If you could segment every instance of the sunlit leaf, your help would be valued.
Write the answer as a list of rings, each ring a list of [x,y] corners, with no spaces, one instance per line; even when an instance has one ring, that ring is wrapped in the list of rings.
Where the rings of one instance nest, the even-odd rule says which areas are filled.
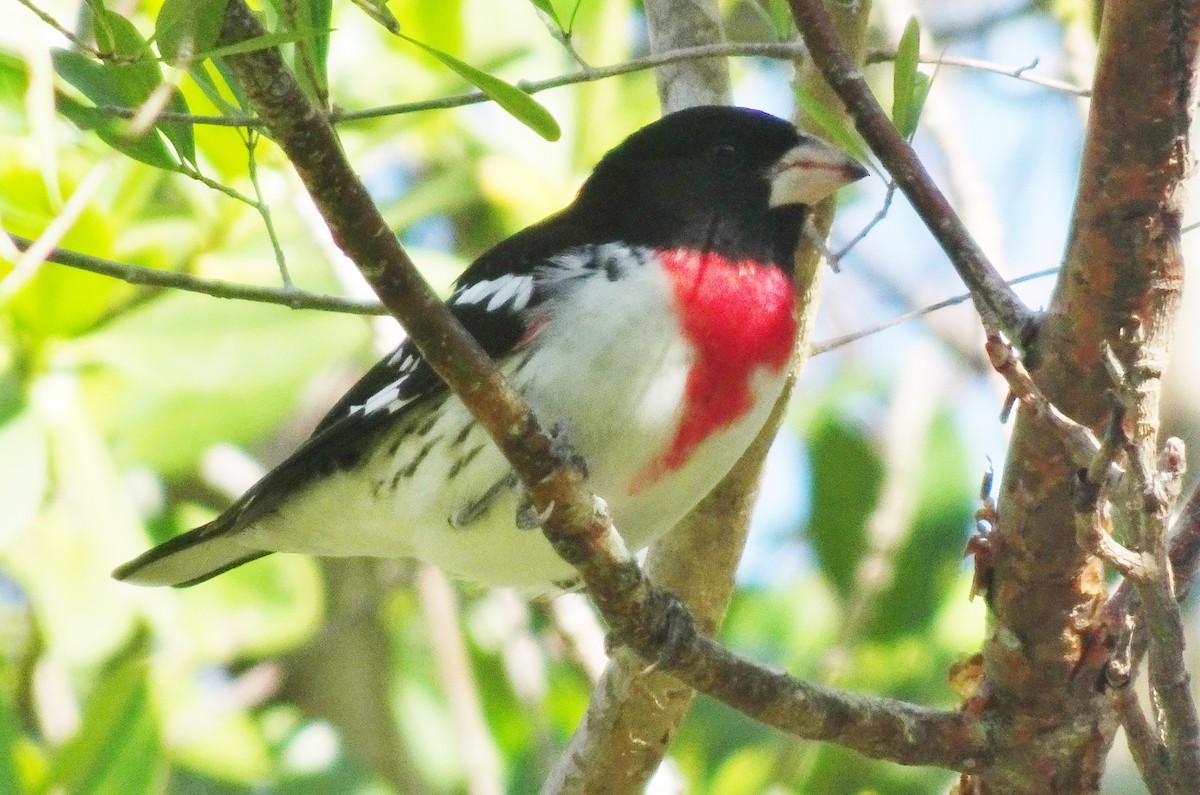
[[[517,119],[547,140],[556,141],[561,135],[561,131],[553,116],[539,103],[527,93],[501,79],[477,69],[450,55],[410,37],[401,37],[424,50],[479,89]]]
[[[865,163],[870,162],[869,151],[861,139],[839,112],[829,107],[814,95],[799,89],[796,93],[796,99],[803,116],[815,133],[852,156],[860,162]]]
[[[919,71],[920,45],[920,28],[915,18],[910,17],[906,25],[897,49],[893,74],[893,123],[904,138],[910,138],[915,133],[929,88],[930,82],[928,77]]]
[[[0,132],[16,135],[23,135],[29,127],[28,110],[25,104],[29,81],[28,69],[23,59],[9,53],[0,51]]]
[[[297,74],[307,85],[309,95],[322,100],[328,95],[327,68],[332,12],[332,0],[305,0],[293,5],[296,15],[292,22],[293,26],[299,29],[313,31],[313,35],[300,39],[296,42]]]
[[[73,376],[58,373],[40,376],[31,388],[31,404],[49,440],[52,495],[30,529],[4,548],[4,569],[35,605],[47,655],[71,665],[91,665],[111,654],[125,640],[134,621],[133,607],[108,576],[113,565],[137,551],[144,537],[137,511],[106,447],[80,401],[78,386]]]
[[[145,660],[148,638],[141,633],[106,666],[84,708],[83,721],[78,732],[59,749],[52,760],[49,778],[55,788],[77,795],[119,795],[151,792],[164,777],[165,767],[158,730],[150,702],[146,679]]]
[[[839,414],[835,409],[815,421],[809,439],[809,449],[812,466],[812,485],[813,501],[808,530],[821,570],[842,597],[847,598],[854,583],[857,567],[867,548],[865,533],[867,520],[875,507],[883,472],[879,456],[862,428]]]
[[[93,372],[94,396],[110,405],[100,412],[116,440],[115,453],[126,463],[147,463],[168,472],[194,467],[203,450],[219,441],[249,442],[261,437],[294,410],[293,397],[317,370],[348,355],[365,337],[365,327],[359,320],[319,313],[297,313],[277,307],[222,301],[190,294],[173,294],[124,316],[100,332],[70,346],[70,357]]]
[[[165,0],[160,9],[155,25],[155,39],[159,52],[165,61],[177,66],[186,67],[206,57],[218,40],[228,0]]]
[[[74,336],[87,330],[119,300],[134,292],[129,285],[110,279],[52,264],[43,264],[35,277],[23,285],[7,306],[9,317],[21,334],[30,340]],[[46,182],[34,167],[12,162],[7,169],[0,165],[0,216],[7,231],[29,238],[38,238],[57,214],[59,207],[48,193]],[[114,230],[111,217],[95,203],[90,203],[80,214],[61,241],[64,247],[90,251],[99,256],[111,256]],[[74,183],[65,174],[59,176],[66,194],[74,190]],[[12,265],[0,258],[0,275],[6,274]]]
[[[542,12],[562,31],[563,25],[558,16],[551,1],[549,0],[529,0],[532,5]]]
[[[3,690],[0,688],[0,792],[16,795],[24,795],[27,791],[19,774],[17,754],[21,735],[19,726]]]

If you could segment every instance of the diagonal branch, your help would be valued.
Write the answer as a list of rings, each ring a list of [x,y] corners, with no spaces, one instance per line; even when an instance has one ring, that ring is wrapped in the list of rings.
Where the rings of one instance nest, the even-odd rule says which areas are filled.
[[[518,395],[502,379],[494,365],[455,320],[421,278],[353,172],[327,119],[309,103],[275,49],[229,56],[228,63],[253,107],[297,170],[341,248],[354,260],[390,310],[399,318],[430,363],[476,416],[529,488],[538,511],[548,513],[543,531],[558,553],[579,570],[599,610],[630,647],[694,688],[710,693],[764,722],[808,738],[832,740],[860,752],[910,763],[972,769],[987,753],[983,730],[960,713],[925,708],[894,700],[847,693],[806,683],[750,663],[697,633],[690,616],[675,597],[650,583],[625,549],[602,503],[584,489],[581,475],[573,467],[556,463],[551,440]],[[221,37],[226,45],[263,35],[262,26],[242,0],[230,0]]]
[[[972,295],[986,326],[998,328],[1020,348],[1031,342],[1036,329],[1037,315],[1026,307],[991,264],[939,190],[911,147],[901,136],[876,100],[860,69],[847,55],[822,0],[789,0],[792,11],[814,63],[844,103],[857,128],[948,256]]]

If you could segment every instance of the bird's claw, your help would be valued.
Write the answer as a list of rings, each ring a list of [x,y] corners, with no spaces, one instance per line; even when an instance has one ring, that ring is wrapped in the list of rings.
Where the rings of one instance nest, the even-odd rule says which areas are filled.
[[[636,648],[642,644],[630,644],[626,635],[618,630],[611,631],[606,638],[606,649],[610,655],[615,648],[622,645],[630,645],[641,657],[652,660],[641,672],[647,674],[659,669],[669,670],[675,667],[690,654],[692,644],[698,633],[694,617],[680,598],[670,591],[655,589],[651,595],[653,624],[649,629],[646,647]],[[655,653],[647,654],[651,649]]]
[[[553,511],[555,506],[553,500],[540,514],[536,509],[528,492],[523,491],[523,495],[517,507],[515,520],[518,530],[536,530],[541,529]]]
[[[589,470],[587,459],[577,452],[569,440],[570,430],[569,424],[564,421],[557,421],[547,430],[551,440],[550,453],[561,466],[569,466],[577,470],[584,478],[588,478]]]

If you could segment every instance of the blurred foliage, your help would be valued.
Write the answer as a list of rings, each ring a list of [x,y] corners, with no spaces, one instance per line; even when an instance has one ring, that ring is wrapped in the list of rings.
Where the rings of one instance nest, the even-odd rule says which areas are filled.
[[[289,555],[265,558],[190,591],[140,590],[109,580],[110,568],[151,544],[207,520],[247,483],[246,457],[266,467],[286,454],[375,352],[370,321],[140,287],[49,263],[26,272],[1,250],[0,348],[0,793],[197,794],[463,792],[467,769],[418,596],[405,566],[372,563],[371,578],[329,580],[336,568]],[[222,3],[143,0],[114,11],[95,1],[75,20],[68,2],[37,5],[81,34],[73,46],[23,8],[6,12],[16,32],[0,37],[0,224],[14,234],[36,239],[59,217],[70,220],[59,245],[98,257],[236,282],[279,284],[271,245],[247,166],[252,159],[294,282],[305,290],[357,290],[274,145],[235,128],[158,122],[138,136],[128,120],[96,106],[161,102],[161,109],[211,115],[241,114],[242,104],[213,48]],[[433,98],[479,86],[548,138],[560,127],[563,141],[551,146],[495,105],[387,116],[341,126],[344,144],[395,229],[439,286],[496,240],[563,205],[600,153],[657,114],[652,77],[642,73],[545,93],[537,104],[507,84],[578,68],[556,36],[589,63],[610,64],[641,54],[638,7],[623,0],[464,0],[389,4],[407,40],[394,37],[348,2],[269,3],[270,44],[282,45],[311,95],[348,110]],[[809,518],[789,540],[811,563],[793,579],[739,590],[723,637],[761,660],[853,688],[948,704],[945,668],[978,643],[981,608],[968,604],[960,551],[971,508],[965,454],[945,411],[936,416],[922,450],[916,515],[895,555],[893,578],[873,596],[858,634],[843,638],[843,619],[883,472],[875,427],[846,409],[848,391],[883,399],[883,391],[841,379],[827,384],[792,430],[805,437],[813,480],[789,485],[814,494]],[[584,711],[590,687],[544,604],[514,613],[510,601],[462,587],[462,616],[474,678],[509,792],[533,792]],[[672,749],[673,762],[698,793],[932,792],[948,775],[863,761],[847,752],[783,737],[702,698]],[[334,714],[348,689],[296,666],[366,659],[363,629],[387,640],[373,709],[382,710],[411,769],[396,771],[370,761],[379,736]],[[744,3],[725,4],[732,18],[766,20],[771,37],[791,30],[784,3],[769,2],[754,16]],[[896,112],[915,128],[922,86],[910,57]]]

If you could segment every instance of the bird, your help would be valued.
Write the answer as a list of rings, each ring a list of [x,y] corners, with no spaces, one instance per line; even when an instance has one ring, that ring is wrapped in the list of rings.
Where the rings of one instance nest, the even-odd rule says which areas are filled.
[[[813,205],[868,174],[864,167],[831,145],[766,112],[733,106],[700,106],[673,112],[634,132],[600,159],[568,206],[493,246],[470,265],[453,285],[446,304],[548,427],[553,426],[585,469],[589,488],[606,501],[615,525],[631,549],[641,549],[678,522],[722,479],[759,433],[782,392],[796,343],[797,313],[792,263],[803,225]],[[337,402],[302,445],[213,521],[174,537],[116,568],[114,578],[134,584],[188,587],[272,552],[421,559],[480,585],[538,589],[575,577],[543,537],[519,480],[484,430],[408,340],[374,366]]]

